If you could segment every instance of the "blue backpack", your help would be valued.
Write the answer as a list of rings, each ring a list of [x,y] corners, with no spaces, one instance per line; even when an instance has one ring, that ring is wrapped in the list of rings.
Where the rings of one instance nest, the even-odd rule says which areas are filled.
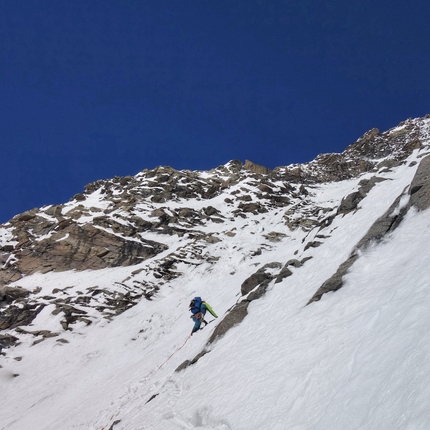
[[[196,314],[201,312],[201,309],[202,301],[201,297],[195,297],[190,303],[189,307],[192,314]]]

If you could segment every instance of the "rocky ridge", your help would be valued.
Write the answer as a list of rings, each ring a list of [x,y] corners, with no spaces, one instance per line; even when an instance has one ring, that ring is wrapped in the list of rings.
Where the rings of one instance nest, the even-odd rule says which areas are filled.
[[[323,294],[341,288],[343,275],[359,256],[359,252],[370,240],[379,240],[393,229],[412,206],[423,210],[427,207],[429,166],[427,155],[430,141],[430,121],[428,117],[406,121],[383,133],[375,129],[369,131],[340,154],[322,154],[309,163],[269,169],[247,161],[243,164],[237,159],[209,171],[179,171],[164,165],[152,170],[144,170],[136,175],[97,181],[86,186],[83,193],[75,195],[68,203],[31,210],[18,215],[0,227],[0,296],[1,304],[0,329],[0,348],[5,348],[19,341],[19,335],[33,335],[36,342],[62,334],[31,329],[31,322],[48,306],[54,316],[61,315],[61,326],[64,331],[72,331],[78,324],[89,325],[97,318],[112,318],[144,299],[150,300],[164,286],[168,286],[181,275],[181,266],[215,265],[220,257],[213,245],[232,242],[240,231],[253,235],[270,218],[277,218],[275,223],[266,223],[274,229],[260,232],[259,242],[249,259],[265,255],[267,261],[237,287],[239,298],[208,339],[210,344],[246,317],[248,304],[263,295],[270,286],[281,283],[312,258],[312,249],[323,245],[329,234],[329,228],[335,219],[359,210],[360,203],[376,185],[390,179],[390,171],[406,163],[414,151],[419,153],[420,166],[414,179],[387,211],[352,250],[350,256],[310,299],[309,303],[319,300]],[[32,290],[19,287],[20,281],[34,274],[52,274],[64,271],[84,271],[118,267],[130,268],[122,279],[109,285],[96,285],[83,292],[73,285],[54,290],[47,296],[38,285]],[[348,191],[340,201],[319,199],[319,186],[329,182],[346,182]],[[295,239],[294,257],[283,261],[270,261],[270,250],[283,245],[292,235]],[[417,167],[415,162],[409,162],[412,169]]]

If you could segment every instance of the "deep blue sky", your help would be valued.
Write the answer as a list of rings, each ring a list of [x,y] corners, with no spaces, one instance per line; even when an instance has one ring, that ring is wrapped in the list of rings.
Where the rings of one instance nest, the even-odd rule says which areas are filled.
[[[5,222],[17,213],[46,204],[64,203],[91,181],[121,175],[133,175],[146,168],[167,165],[180,169],[211,169],[232,159],[249,160],[271,167],[312,160],[319,153],[340,152],[370,128],[389,129],[406,118],[423,116],[430,111],[430,3],[425,1],[263,0],[3,0],[0,5],[0,222]]]

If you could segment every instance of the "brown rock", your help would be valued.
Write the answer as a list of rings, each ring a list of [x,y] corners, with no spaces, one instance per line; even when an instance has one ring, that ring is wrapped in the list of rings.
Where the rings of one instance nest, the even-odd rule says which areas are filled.
[[[243,164],[243,168],[250,171],[254,173],[267,175],[268,174],[272,171],[267,167],[260,165],[254,163],[248,160],[246,160],[244,166]]]

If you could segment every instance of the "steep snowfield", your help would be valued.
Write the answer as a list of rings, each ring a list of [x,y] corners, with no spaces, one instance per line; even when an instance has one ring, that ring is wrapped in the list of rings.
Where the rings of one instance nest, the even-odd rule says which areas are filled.
[[[410,182],[416,170],[408,164],[417,158],[417,152],[403,166],[377,175],[389,179],[376,185],[360,203],[358,212],[336,217],[330,226],[317,232],[290,231],[284,224],[282,209],[232,223],[236,235],[205,247],[204,251],[219,259],[215,263],[182,264],[178,269],[183,275],[165,284],[152,301],[144,300],[110,322],[94,312],[92,325],[74,325],[74,330],[65,332],[48,305],[29,328],[59,331],[66,344],[53,337],[35,345],[33,335],[21,335],[23,342],[0,357],[0,430],[55,429],[108,430],[167,430],[200,428],[210,430],[261,430],[430,429],[430,336],[428,311],[430,307],[430,216],[428,210],[418,213],[412,210],[391,236],[367,249],[349,270],[344,287],[337,292],[324,295],[320,301],[305,306],[314,293],[349,255],[356,244],[376,219],[382,215]],[[280,283],[271,285],[265,296],[250,303],[247,317],[209,347],[210,352],[193,365],[179,372],[174,371],[180,364],[201,352],[217,323],[231,306],[240,299],[240,284],[264,264],[313,257]],[[138,268],[151,264],[149,260],[137,266],[94,271],[35,274],[15,283],[30,290],[42,286],[41,296],[50,294],[54,288],[73,286],[74,292],[95,286],[110,288]],[[310,198],[315,205],[336,208],[343,196],[357,189],[359,180],[371,176],[365,175],[357,179],[315,187]],[[194,295],[200,295],[212,305],[220,317],[189,339],[192,324],[188,314],[188,303]],[[192,241],[171,237],[170,250],[153,258],[158,259]],[[271,231],[287,234],[280,242],[268,242],[263,235]],[[304,250],[305,246],[317,233],[324,236],[321,246]],[[264,248],[260,256],[252,253],[260,247]],[[221,198],[210,204],[223,205]],[[227,220],[222,231],[230,230]]]

